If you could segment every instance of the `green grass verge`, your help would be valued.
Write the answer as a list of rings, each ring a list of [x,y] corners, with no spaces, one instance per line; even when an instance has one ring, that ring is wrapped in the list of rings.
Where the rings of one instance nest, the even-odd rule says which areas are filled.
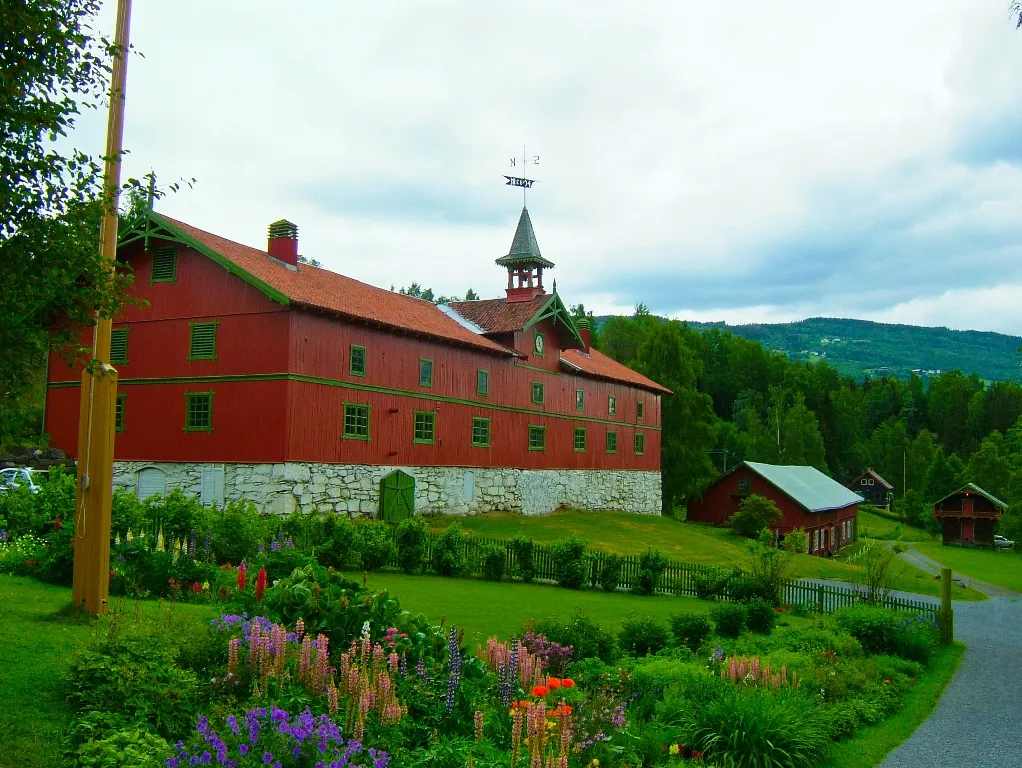
[[[873,768],[881,763],[886,755],[909,738],[916,729],[932,712],[960,664],[966,648],[960,641],[941,649],[934,657],[917,684],[906,693],[901,708],[893,715],[877,725],[860,730],[850,739],[835,745],[828,768]]]
[[[935,537],[925,530],[878,515],[871,513],[860,508],[858,515],[858,530],[860,536],[894,541],[913,542],[925,542],[932,541]]]
[[[970,549],[943,545],[937,542],[913,544],[914,549],[960,574],[976,579],[1017,591],[1022,593],[1022,556],[1012,551],[1000,550]]]
[[[28,578],[0,575],[0,624],[4,629],[4,658],[0,666],[0,768],[40,768],[64,764],[60,752],[62,736],[70,723],[73,713],[63,699],[60,680],[69,656],[78,643],[89,638],[92,632],[103,627],[104,620],[74,614],[71,610],[71,589],[43,584]],[[126,603],[115,599],[111,604],[111,611],[148,616],[160,610],[160,604],[153,602]],[[174,609],[206,618],[216,614],[211,606],[179,605]]]
[[[400,603],[402,608],[416,614],[421,613],[436,623],[442,619],[464,629],[469,639],[479,643],[492,635],[507,638],[519,633],[525,622],[553,617],[566,620],[581,612],[605,629],[616,632],[620,630],[622,621],[633,616],[650,616],[665,622],[674,613],[708,614],[714,603],[691,597],[669,596],[640,596],[628,594],[570,590],[548,585],[493,582],[432,576],[414,576],[392,573],[369,573],[367,584],[370,589],[387,589]],[[795,626],[814,621],[787,615],[781,620]],[[361,574],[351,574],[352,578],[361,580]]]
[[[728,529],[697,523],[682,522],[671,518],[616,512],[589,512],[565,510],[546,515],[525,517],[509,513],[494,513],[458,518],[439,516],[428,518],[431,530],[441,531],[457,519],[466,532],[475,535],[506,539],[519,535],[527,536],[538,542],[549,543],[573,534],[586,538],[591,549],[637,555],[652,545],[671,559],[689,563],[730,567],[734,565],[749,567],[752,558],[748,548],[748,540],[737,536]],[[847,562],[845,557],[826,558],[800,554],[794,557],[791,577],[835,580],[854,583],[861,582],[863,569]],[[895,589],[939,597],[939,583],[912,564],[899,561],[895,566]],[[982,600],[985,596],[973,590],[956,587],[952,598],[959,600]]]

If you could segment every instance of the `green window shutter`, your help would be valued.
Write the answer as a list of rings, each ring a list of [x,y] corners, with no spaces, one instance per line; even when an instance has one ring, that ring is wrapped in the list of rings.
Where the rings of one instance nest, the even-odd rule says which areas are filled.
[[[114,364],[125,364],[128,362],[127,353],[129,328],[119,328],[111,330],[110,362]]]
[[[489,374],[487,370],[483,369],[477,369],[477,394],[483,396],[488,395],[488,390]]]
[[[617,431],[608,430],[606,434],[606,449],[607,453],[617,453]]]
[[[413,442],[421,444],[433,444],[435,441],[435,420],[436,416],[435,412],[414,412],[414,425]]]
[[[186,391],[185,395],[186,401],[185,432],[213,432],[212,417],[212,408],[213,392],[190,393]]]
[[[356,345],[351,345],[350,350],[350,364],[349,371],[351,375],[360,376],[364,376],[366,372],[366,351],[365,347]]]
[[[115,413],[115,428],[117,432],[125,432],[125,410],[127,394],[118,394],[116,398]]]
[[[176,246],[164,246],[153,249],[150,283],[167,282],[176,282],[176,262],[177,250]]]
[[[576,427],[574,430],[574,450],[577,452],[584,452],[586,449],[586,429],[581,427]]]
[[[644,434],[640,433],[636,433],[634,437],[634,451],[636,455],[644,455]]]
[[[546,426],[529,425],[529,451],[545,451],[545,434]]]
[[[544,386],[542,382],[534,382],[532,384],[532,402],[535,404],[542,404],[544,401]]]
[[[433,384],[433,361],[428,359],[420,359],[420,369],[419,382],[420,386],[431,387]]]
[[[370,430],[370,406],[366,405],[346,403],[344,413],[343,438],[350,439],[369,440]]]
[[[216,340],[218,321],[211,322],[192,322],[191,327],[189,361],[198,360],[216,360]]]
[[[490,447],[490,418],[473,418],[472,429],[472,446],[479,447]]]

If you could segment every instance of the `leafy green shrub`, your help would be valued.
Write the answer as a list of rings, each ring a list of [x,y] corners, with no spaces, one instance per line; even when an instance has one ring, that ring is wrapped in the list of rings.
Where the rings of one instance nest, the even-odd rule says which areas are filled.
[[[514,538],[510,544],[514,562],[513,569],[513,574],[524,582],[528,583],[532,581],[534,577],[534,544],[532,540],[528,538],[519,536]]]
[[[94,740],[88,741],[77,749],[77,765],[83,768],[121,768],[129,765],[135,768],[163,768],[166,764],[166,759],[174,756],[174,750],[168,742],[145,728],[138,725],[103,734]]]
[[[797,617],[804,618],[809,616],[815,609],[814,604],[807,602],[797,602],[790,606],[792,615]]]
[[[268,583],[288,576],[295,568],[304,567],[315,564],[316,560],[293,545],[281,545],[277,542],[278,546],[265,549],[250,562],[251,566],[256,569],[253,573],[257,572],[259,567],[265,567]]]
[[[257,508],[251,501],[231,501],[215,519],[212,529],[212,550],[216,559],[220,563],[238,564],[243,560],[252,558],[256,553],[259,542],[262,537],[262,527]],[[147,515],[149,513],[151,500],[146,500]]]
[[[747,768],[809,768],[821,764],[830,742],[827,714],[806,696],[787,690],[778,693],[732,689],[715,700],[681,711],[681,726],[685,743],[702,752],[707,764],[732,765]]]
[[[931,657],[938,640],[938,634],[934,619],[926,614],[916,616],[876,606],[858,605],[840,609],[834,615],[837,624],[860,642],[866,653],[895,655],[925,664]]]
[[[376,521],[363,523],[356,525],[357,547],[360,554],[362,568],[369,571],[376,571],[386,566],[394,559],[397,549],[389,528],[385,523]]]
[[[553,553],[556,579],[560,586],[573,589],[579,589],[585,581],[587,567],[586,540],[576,536],[572,535],[554,543],[551,548]]]
[[[668,564],[668,559],[656,549],[649,547],[640,555],[639,570],[633,591],[639,594],[649,595],[653,594],[658,585],[663,572]]]
[[[142,503],[144,523],[150,536],[156,538],[161,532],[168,547],[179,541],[185,541],[204,514],[204,509],[197,497],[187,495],[179,489],[175,488],[165,496],[151,496]],[[252,514],[257,515],[254,505],[250,505]]]
[[[781,519],[782,514],[773,501],[757,494],[753,494],[745,498],[729,522],[731,529],[738,535],[754,539],[758,539],[760,532],[771,527]]]
[[[437,538],[433,545],[432,552],[432,566],[434,571],[441,576],[455,577],[461,574],[466,564],[466,542],[460,523],[456,521],[452,523]]]
[[[396,542],[398,563],[404,572],[410,574],[421,573],[426,563],[427,543],[427,523],[420,517],[410,517],[400,522],[396,528],[394,537]]]
[[[143,505],[139,501],[135,493],[129,490],[119,488],[114,492],[112,500],[111,523],[111,538],[118,536],[123,540],[129,530],[136,534],[141,533],[144,523]]]
[[[716,571],[700,576],[693,577],[693,585],[696,592],[696,596],[702,599],[714,599],[722,596],[726,594],[731,575],[723,571]]]
[[[0,517],[5,518],[7,534],[11,538],[27,535],[42,535],[47,529],[47,521],[42,518],[42,514],[38,511],[33,495],[25,486],[18,486],[0,494]]]
[[[358,567],[361,563],[361,557],[357,527],[349,518],[334,514],[327,514],[322,521],[320,533],[322,540],[317,551],[317,559],[320,564],[337,568]]]
[[[711,612],[711,617],[720,636],[734,638],[739,637],[745,629],[747,622],[747,608],[742,604],[722,603],[715,606]]]
[[[755,633],[769,636],[772,632],[777,620],[777,613],[769,602],[762,600],[751,600],[747,606],[747,622],[749,630]]]
[[[613,554],[607,554],[603,556],[598,577],[600,588],[606,592],[611,592],[615,591],[620,580],[620,575],[622,567],[622,559],[619,555]]]
[[[727,594],[733,601],[747,603],[758,600],[766,601],[772,604],[777,591],[774,585],[756,578],[748,576],[740,576],[729,579],[727,587]]]
[[[503,580],[506,568],[507,554],[507,548],[495,544],[491,544],[484,547],[480,553],[482,561],[482,570],[484,579],[492,581],[499,581]]]
[[[534,631],[545,636],[549,640],[563,646],[571,646],[573,650],[573,659],[598,658],[606,663],[611,663],[619,656],[615,637],[610,633],[605,631],[589,618],[579,614],[567,623],[554,618],[550,618],[535,624]]]
[[[677,644],[688,648],[696,653],[712,632],[711,624],[706,616],[697,614],[673,614],[669,620],[671,630]]]
[[[622,629],[619,635],[620,647],[626,653],[635,657],[640,657],[657,653],[667,647],[669,643],[669,636],[668,629],[651,617],[625,619],[622,623]]]
[[[836,632],[829,629],[815,628],[796,629],[792,628],[781,628],[772,635],[771,642],[772,648],[803,652],[820,652],[832,650],[840,657],[854,657],[862,655],[863,649],[858,640],[844,632]]]

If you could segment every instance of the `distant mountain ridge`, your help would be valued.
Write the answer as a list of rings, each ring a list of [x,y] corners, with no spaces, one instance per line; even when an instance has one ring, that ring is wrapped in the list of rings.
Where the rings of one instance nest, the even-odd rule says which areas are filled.
[[[914,372],[925,377],[957,368],[967,374],[975,373],[982,379],[1022,382],[1022,357],[1017,350],[1022,344],[1022,337],[982,331],[958,331],[940,327],[924,327],[850,319],[812,318],[792,323],[729,325],[723,322],[705,323],[689,322],[690,326],[703,331],[718,328],[760,343],[766,348],[780,351],[793,361],[826,361],[842,374],[856,378],[892,376],[907,378]]]

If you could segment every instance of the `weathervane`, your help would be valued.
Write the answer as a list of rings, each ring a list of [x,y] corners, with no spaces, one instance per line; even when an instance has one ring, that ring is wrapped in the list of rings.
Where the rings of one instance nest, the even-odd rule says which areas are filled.
[[[507,186],[520,187],[523,189],[523,206],[526,202],[526,191],[532,187],[536,180],[517,176],[504,175]],[[539,154],[531,158],[527,155],[525,143],[523,145],[523,156],[520,161],[516,158],[512,157],[510,161],[510,165],[514,173],[517,168],[519,161],[521,165],[521,173],[526,175],[528,164],[539,165]]]

